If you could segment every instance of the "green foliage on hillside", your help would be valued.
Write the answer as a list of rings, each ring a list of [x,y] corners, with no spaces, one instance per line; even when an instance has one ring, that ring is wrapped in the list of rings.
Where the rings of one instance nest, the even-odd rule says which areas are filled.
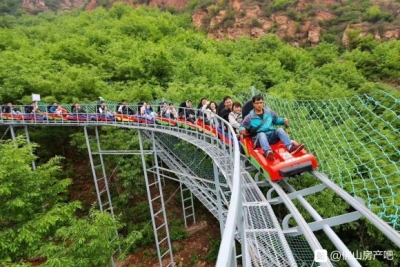
[[[124,98],[131,102],[160,98],[173,99],[178,102],[186,98],[199,99],[205,95],[212,99],[219,99],[226,94],[237,94],[253,85],[262,90],[281,92],[284,87],[286,97],[306,99],[337,97],[356,94],[369,82],[387,81],[398,84],[400,65],[396,59],[400,48],[397,41],[387,43],[367,42],[368,38],[356,37],[352,42],[354,49],[340,55],[338,47],[323,43],[309,50],[295,48],[283,43],[273,35],[268,35],[258,40],[243,38],[233,41],[216,42],[191,29],[190,18],[185,15],[175,16],[152,9],[140,8],[136,9],[122,5],[114,5],[109,11],[98,9],[90,13],[76,11],[59,15],[44,13],[36,17],[24,16],[11,22],[3,17],[3,27],[0,32],[0,101],[27,102],[31,93],[40,93],[47,101],[72,102],[77,100],[92,101],[101,95],[107,99],[117,101]]]
[[[380,42],[372,40],[370,36],[360,37],[355,33],[350,35],[351,49],[345,50],[331,43],[323,42],[313,48],[306,49],[296,48],[284,43],[276,36],[271,34],[256,40],[241,38],[237,40],[217,42],[206,37],[204,33],[194,31],[188,15],[175,16],[152,9],[132,7],[116,4],[109,11],[100,8],[88,13],[77,11],[62,14],[42,13],[35,17],[23,15],[19,18],[5,16],[0,18],[0,102],[29,103],[32,93],[39,93],[46,102],[57,101],[62,103],[81,102],[92,102],[100,96],[112,101],[126,100],[130,103],[163,99],[179,102],[189,98],[196,102],[204,96],[217,102],[225,95],[235,96],[247,90],[252,86],[273,96],[294,100],[329,99],[387,91],[399,98],[399,92],[391,89],[386,83],[399,85],[400,79],[400,41]],[[4,197],[7,207],[21,211],[21,205],[29,204],[28,214],[18,217],[15,211],[11,210],[16,218],[4,217],[4,225],[15,225],[15,229],[34,226],[44,220],[45,230],[38,235],[24,232],[23,238],[15,238],[19,230],[5,233],[0,239],[0,246],[8,249],[1,257],[0,262],[15,261],[29,256],[43,255],[48,257],[50,266],[56,265],[57,258],[76,266],[80,256],[70,251],[81,251],[85,245],[91,245],[92,232],[85,231],[93,226],[93,231],[101,231],[101,221],[112,231],[122,225],[93,212],[93,220],[79,220],[72,214],[82,205],[74,202],[66,204],[62,201],[70,181],[59,178],[58,170],[59,158],[53,159],[37,171],[44,177],[39,177],[28,168],[32,157],[20,158],[29,154],[31,147],[23,145],[21,152],[13,152],[21,168],[14,168],[15,160],[11,155],[12,148],[10,143],[1,158],[0,168],[12,168],[21,181],[20,187],[12,187],[7,180],[1,190],[6,195],[14,189],[24,196],[10,202]],[[112,171],[116,164],[120,166],[118,177],[120,182],[115,190],[122,192],[115,200],[123,222],[134,222],[138,225],[128,225],[123,230],[128,237],[131,230],[138,230],[148,218],[147,205],[129,206],[142,189],[141,163],[132,156],[122,158],[107,158],[107,171]],[[101,135],[106,141],[103,149],[137,149],[138,140],[132,137],[131,133],[115,129],[103,128]],[[79,157],[87,158],[83,134],[76,133],[71,136],[71,143],[79,153]],[[84,250],[95,257],[85,265],[97,265],[96,257],[104,261],[112,250],[100,239],[92,241],[107,253],[104,259],[89,250]],[[39,182],[45,185],[40,189],[50,193],[41,200],[37,191],[31,194],[32,187]],[[35,134],[56,139],[62,130],[53,130],[53,135],[44,130]],[[322,132],[332,123],[341,131],[338,121],[327,121],[317,127]],[[321,205],[322,215],[333,215],[330,206]],[[348,164],[350,171],[358,168],[349,163],[335,158],[331,160],[343,165]],[[366,16],[373,20],[381,13],[371,9]],[[23,183],[26,173],[32,173],[33,182]],[[320,110],[311,116],[316,120],[324,120]],[[41,210],[41,203],[51,203],[44,214]],[[79,238],[86,240],[83,244],[74,244],[70,241]],[[57,212],[67,210],[62,214],[47,214],[57,206]],[[227,13],[226,24],[232,20],[232,13]],[[378,152],[374,147],[366,161]],[[56,241],[44,244],[44,240],[54,237]],[[275,5],[283,5],[292,1],[279,1]],[[329,147],[319,153],[328,153],[333,150]],[[361,122],[352,126],[355,132]],[[26,236],[30,237],[28,244],[24,241]],[[47,221],[46,216],[55,215]],[[360,11],[368,8],[361,5]],[[128,240],[136,240],[137,235]],[[362,233],[367,235],[369,228]]]
[[[4,0],[0,2],[0,15],[6,15],[4,14],[13,15],[19,16],[25,12],[22,10],[22,1],[16,0]]]
[[[41,165],[35,170],[31,169],[32,160],[38,159],[30,152],[34,152],[35,146],[26,144],[23,138],[19,138],[15,141],[0,141],[0,181],[1,185],[0,198],[2,205],[0,212],[0,265],[5,266],[20,263],[22,267],[30,257],[47,257],[46,266],[97,266],[102,265],[110,259],[118,245],[116,241],[110,242],[111,238],[115,238],[115,232],[120,226],[118,222],[108,214],[102,214],[98,211],[92,211],[89,219],[78,219],[74,213],[81,208],[81,203],[74,201],[68,201],[67,194],[72,179],[62,178],[60,165],[61,157],[56,157]]]

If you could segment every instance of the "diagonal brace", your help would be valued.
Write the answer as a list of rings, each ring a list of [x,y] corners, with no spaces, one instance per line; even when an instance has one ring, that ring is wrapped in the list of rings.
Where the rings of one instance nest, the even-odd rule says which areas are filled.
[[[321,184],[301,190],[292,192],[287,194],[290,200],[296,199],[299,196],[304,196],[302,197],[309,195],[319,192],[323,190],[327,187],[325,184]],[[281,197],[272,198],[272,193],[274,190],[274,188],[271,188],[267,193],[266,197],[269,203],[273,205],[283,203],[283,201]]]
[[[324,225],[328,225],[328,226],[332,227],[351,222],[358,220],[362,215],[360,212],[356,211],[345,214],[336,216],[318,221],[312,222],[308,224],[311,230],[315,232],[322,229]],[[292,236],[296,236],[304,234],[300,228],[301,227],[295,227],[289,228],[288,221],[288,217],[287,215],[283,221],[283,223],[282,228],[285,235]]]

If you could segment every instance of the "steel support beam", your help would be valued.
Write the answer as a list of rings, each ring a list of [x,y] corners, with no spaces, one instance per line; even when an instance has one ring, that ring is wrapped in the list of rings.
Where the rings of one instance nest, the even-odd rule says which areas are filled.
[[[312,174],[331,189],[350,205],[356,210],[360,212],[364,216],[374,225],[387,237],[395,244],[400,248],[400,233],[398,232],[380,218],[370,210],[366,207],[358,202],[355,198],[345,191],[340,187],[332,182],[327,176],[319,172],[313,171]]]
[[[280,186],[273,182],[269,180],[270,184],[272,187],[278,194],[282,199],[284,204],[285,204],[289,211],[290,212],[300,228],[301,228],[305,238],[313,251],[319,250],[323,249],[321,245],[305,220],[301,214],[294,205],[293,203]],[[330,260],[331,259],[327,259],[327,262],[320,263],[322,264],[320,265],[324,267],[329,266],[333,266]]]
[[[292,192],[286,195],[292,200],[295,199],[299,196],[304,196],[302,197],[309,195],[314,194],[321,191],[326,188],[326,185],[324,184],[322,184],[315,186],[301,190]],[[267,192],[267,196],[266,197],[269,203],[274,205],[283,203],[283,201],[281,197],[272,198],[272,194],[275,190],[272,188]]]
[[[340,252],[346,255],[345,259],[348,264],[352,267],[361,267],[360,263],[354,258],[354,256],[343,242],[330,227],[329,223],[332,223],[329,221],[324,221],[327,223],[322,225],[322,228],[324,232]],[[316,221],[319,222],[323,221],[323,219],[318,213],[301,195],[297,195],[297,199]],[[295,192],[295,189],[289,184],[288,184],[286,180],[282,180],[281,183],[291,192]]]

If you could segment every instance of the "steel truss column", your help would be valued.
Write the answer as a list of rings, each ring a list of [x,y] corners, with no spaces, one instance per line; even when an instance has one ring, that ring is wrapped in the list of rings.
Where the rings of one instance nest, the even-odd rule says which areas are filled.
[[[165,152],[158,155],[171,171],[173,173],[179,178],[179,182],[183,183],[200,202],[218,219],[218,210],[215,203],[214,189],[210,193],[209,187],[202,179],[198,180],[198,177],[184,166],[181,161],[176,158],[174,154],[169,151],[162,142],[158,140],[157,145],[160,150]],[[171,153],[167,158],[166,153]]]
[[[14,130],[14,127],[10,125],[9,127],[11,136],[13,141],[15,141],[16,138]],[[15,146],[15,143],[14,144]]]
[[[97,125],[95,128],[95,137],[97,145],[98,153],[92,151],[89,136],[87,129],[87,125],[84,128],[86,142],[88,149],[89,158],[91,166],[94,181],[99,205],[101,211],[103,212],[107,209],[114,217],[114,214],[108,182],[102,153],[101,152],[100,138]],[[93,157],[94,155],[98,155],[100,160],[99,164],[95,165],[95,161]],[[101,176],[102,177],[98,178],[97,170],[101,167]],[[103,195],[105,195],[105,199],[103,201]]]
[[[194,208],[193,197],[192,191],[186,186],[182,180],[183,179],[179,179],[180,187],[181,198],[183,214],[185,227],[188,227],[188,218],[192,217],[193,223],[197,222],[196,221]]]
[[[217,197],[217,201],[218,217],[220,224],[220,230],[222,236],[225,226],[224,214],[222,207],[221,190],[219,180],[219,172],[218,167],[213,159],[213,167],[214,177],[215,189],[215,193]]]
[[[29,144],[31,143],[30,140],[28,128],[25,124],[24,128],[27,142]],[[35,160],[32,160],[32,170],[36,170],[36,165]],[[45,211],[46,209],[45,210],[45,205],[44,205],[42,196],[41,195],[42,206],[42,210]],[[33,155],[33,151],[31,149],[31,155]],[[39,192],[41,190],[40,187],[38,188]]]
[[[161,179],[160,177],[162,186],[165,186],[166,182],[165,184],[165,178],[163,168],[163,163],[161,160],[159,163],[161,167]]]
[[[155,181],[150,182],[149,180],[148,173],[143,145],[142,131],[138,130],[139,145],[140,147],[142,164],[146,186],[147,193],[152,221],[155,239],[156,246],[159,262],[160,267],[163,267],[163,257],[169,254],[170,262],[165,266],[174,266],[172,246],[171,245],[168,226],[163,195],[157,156],[157,152],[155,140],[153,131],[151,134],[152,143],[153,147],[153,151],[156,173],[154,177]],[[166,242],[167,244],[166,252],[162,253],[161,249],[161,245]],[[155,212],[153,204],[157,202],[158,204],[159,210]],[[162,214],[161,219],[159,214]],[[154,193],[156,196],[152,197]]]
[[[30,144],[30,140],[28,128],[26,125],[24,127],[26,138],[28,144]],[[34,160],[32,160],[32,169],[35,170],[36,170],[36,164]],[[33,154],[32,150],[31,153],[32,154]]]
[[[87,126],[84,126],[84,130],[87,148],[88,148],[88,153],[92,171],[98,202],[101,212],[109,211],[113,217],[115,217],[112,204],[110,191],[109,190],[108,182],[105,169],[103,157],[101,152],[100,139],[97,125],[95,128],[95,138],[97,143],[98,153],[92,151],[89,135],[87,130]],[[100,164],[96,166],[94,160],[93,155],[98,155],[100,159]],[[101,167],[102,177],[98,179],[97,171],[95,170]],[[112,256],[110,260],[112,265],[112,266],[116,266]],[[102,195],[106,194],[106,202],[103,203]],[[118,232],[116,229],[116,238],[118,238]],[[120,247],[118,249],[120,252]]]

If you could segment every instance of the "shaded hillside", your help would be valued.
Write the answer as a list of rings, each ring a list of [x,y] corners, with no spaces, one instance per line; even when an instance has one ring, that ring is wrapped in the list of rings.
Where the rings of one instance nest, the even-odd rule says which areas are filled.
[[[101,0],[5,0],[0,6],[0,13],[20,15],[25,12],[36,14],[43,11],[49,11],[68,10],[78,8],[90,10],[100,6],[108,8],[115,2],[124,2],[133,6],[142,5],[149,5],[173,12],[191,12],[192,20],[196,27],[207,32],[208,36],[218,40],[227,39],[236,39],[241,36],[250,36],[254,38],[258,38],[268,33],[276,33],[283,41],[302,46],[314,45],[322,41],[333,42],[339,44],[350,45],[349,36],[354,33],[361,37],[369,35],[376,40],[400,39],[400,1],[380,0],[228,0]]]

